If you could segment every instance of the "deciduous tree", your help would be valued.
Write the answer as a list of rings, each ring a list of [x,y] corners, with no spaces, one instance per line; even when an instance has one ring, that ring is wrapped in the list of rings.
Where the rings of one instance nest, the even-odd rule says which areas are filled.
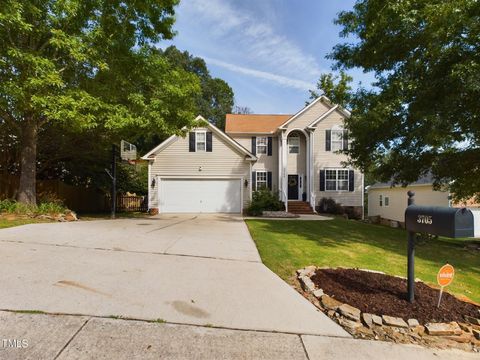
[[[480,2],[473,0],[424,0],[408,1],[358,0],[352,10],[340,13],[336,22],[343,27],[341,34],[346,37],[356,37],[358,41],[350,41],[336,45],[331,56],[340,70],[358,67],[375,74],[377,80],[373,89],[361,89],[354,97],[352,104],[353,116],[347,120],[347,126],[353,136],[352,148],[348,151],[354,164],[364,169],[373,168],[382,180],[392,180],[397,183],[409,183],[431,170],[438,186],[447,183],[457,198],[480,197],[480,89]]]
[[[196,105],[191,99],[201,90],[195,76],[169,63],[153,47],[158,41],[173,37],[174,7],[179,0],[130,0],[118,1],[96,0],[3,0],[0,9],[0,121],[16,131],[20,140],[20,185],[17,200],[26,203],[36,203],[35,185],[37,158],[37,141],[39,132],[48,123],[62,122],[72,129],[97,129],[101,131],[148,128],[152,131],[167,133],[178,133],[183,126],[189,126],[194,116]]]

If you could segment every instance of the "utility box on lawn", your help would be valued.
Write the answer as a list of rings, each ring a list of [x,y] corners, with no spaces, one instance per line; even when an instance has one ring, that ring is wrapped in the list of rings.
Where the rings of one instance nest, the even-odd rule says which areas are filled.
[[[467,237],[474,237],[474,217],[472,213],[469,209],[463,208],[434,207],[428,206],[420,206],[412,205],[407,207],[405,214],[405,227],[410,232],[425,233],[452,238]]]

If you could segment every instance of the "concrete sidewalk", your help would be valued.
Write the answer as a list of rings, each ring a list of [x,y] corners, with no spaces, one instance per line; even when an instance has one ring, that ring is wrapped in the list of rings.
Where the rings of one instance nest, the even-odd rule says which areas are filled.
[[[166,324],[128,320],[56,315],[30,314],[22,314],[7,312],[0,312],[0,335],[4,341],[0,345],[0,359],[30,359],[41,360],[46,359],[81,360],[108,359],[124,360],[137,359],[203,359],[208,360],[221,359],[316,360],[341,360],[345,359],[368,360],[384,359],[395,360],[413,359],[418,360],[479,359],[479,355],[455,351],[425,349],[415,346],[329,337],[309,336],[266,332],[233,330],[184,325]],[[16,339],[19,343],[26,342],[26,347],[9,347],[6,340]]]

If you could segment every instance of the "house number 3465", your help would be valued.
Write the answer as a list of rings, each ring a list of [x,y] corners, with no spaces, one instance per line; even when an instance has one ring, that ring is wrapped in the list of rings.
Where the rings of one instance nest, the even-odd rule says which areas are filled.
[[[418,215],[417,222],[418,223],[423,224],[427,224],[429,225],[433,223],[432,216],[424,215]]]

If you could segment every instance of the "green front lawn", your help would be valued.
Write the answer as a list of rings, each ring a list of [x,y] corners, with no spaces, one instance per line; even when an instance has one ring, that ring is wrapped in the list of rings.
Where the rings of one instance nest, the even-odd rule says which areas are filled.
[[[263,261],[268,267],[286,281],[292,283],[297,269],[310,265],[334,267],[355,267],[381,271],[393,275],[406,276],[407,266],[407,243],[405,230],[392,228],[337,218],[331,221],[245,220],[255,241]],[[430,241],[426,244],[416,247],[415,268],[416,277],[432,284],[436,283],[436,275],[440,267],[448,262],[454,266],[456,271],[454,281],[446,290],[465,296],[480,303],[480,254],[464,250],[465,244],[469,241],[464,239],[441,239],[436,241]]]

